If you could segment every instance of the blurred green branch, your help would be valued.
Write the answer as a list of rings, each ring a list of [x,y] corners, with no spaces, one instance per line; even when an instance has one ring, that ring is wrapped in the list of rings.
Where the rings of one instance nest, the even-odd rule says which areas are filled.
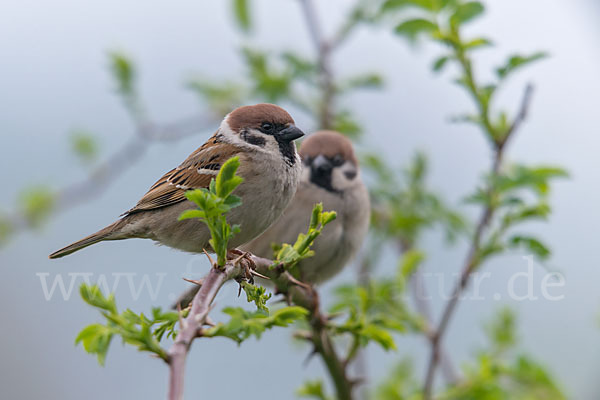
[[[508,248],[523,245],[544,260],[550,251],[537,238],[517,236],[506,239],[506,234],[509,229],[529,218],[546,216],[549,210],[544,198],[547,191],[535,190],[539,185],[547,189],[551,179],[566,175],[559,167],[546,170],[519,166],[523,174],[515,179],[505,172],[504,157],[507,144],[526,118],[533,88],[527,85],[519,110],[511,120],[504,111],[494,116],[491,105],[498,88],[514,70],[544,57],[545,53],[536,53],[530,56],[511,56],[504,66],[497,68],[497,80],[492,83],[482,84],[476,79],[471,52],[479,47],[492,45],[486,38],[463,39],[461,29],[463,25],[473,20],[484,12],[484,7],[479,1],[448,1],[425,2],[418,0],[388,0],[383,7],[384,12],[394,12],[406,6],[417,10],[417,18],[406,20],[395,27],[395,32],[413,41],[422,36],[445,45],[450,52],[434,61],[434,71],[441,71],[448,62],[454,62],[459,68],[459,77],[453,80],[468,92],[476,106],[476,114],[463,116],[460,120],[475,123],[490,142],[492,149],[492,164],[484,187],[470,198],[483,208],[470,240],[470,247],[458,282],[453,290],[450,298],[443,310],[440,322],[431,334],[431,353],[422,395],[427,400],[431,399],[435,372],[440,359],[440,345],[457,305],[459,297],[466,287],[472,272],[479,268],[484,261]],[[522,190],[533,189],[537,204],[528,205],[522,194]]]

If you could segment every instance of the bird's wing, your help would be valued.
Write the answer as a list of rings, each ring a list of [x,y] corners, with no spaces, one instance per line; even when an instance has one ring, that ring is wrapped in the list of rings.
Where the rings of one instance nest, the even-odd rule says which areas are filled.
[[[220,141],[217,133],[198,149],[194,152],[178,167],[168,172],[159,179],[138,202],[134,207],[125,213],[125,215],[169,206],[185,200],[185,192],[191,189],[208,188],[211,179],[215,178],[223,163],[238,153],[240,148]]]

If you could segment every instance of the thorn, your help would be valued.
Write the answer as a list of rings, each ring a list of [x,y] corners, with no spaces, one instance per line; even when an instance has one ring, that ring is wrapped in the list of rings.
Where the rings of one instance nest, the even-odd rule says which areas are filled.
[[[290,282],[291,282],[298,286],[302,287],[306,289],[311,289],[311,286],[298,280],[291,274],[287,271],[284,272],[286,273],[284,273]]]
[[[202,286],[203,282],[203,279],[197,280],[190,279],[183,277],[182,279],[185,281],[195,284],[199,286]]]
[[[303,362],[303,366],[306,367],[310,361],[314,356],[318,354],[318,349],[317,351],[316,346],[307,356],[305,360]]]
[[[312,335],[310,331],[303,330],[305,331],[298,331],[293,334],[293,337],[300,340],[312,341]]]
[[[233,260],[232,261],[233,265],[235,265],[239,263],[242,259],[246,258],[246,255],[250,253],[243,253]]]
[[[208,316],[207,316],[204,323],[205,325],[213,327],[216,326],[215,322]]]
[[[238,297],[240,297],[242,289],[242,285],[241,282],[238,282],[239,286],[238,291]]]
[[[204,253],[207,257],[212,266],[215,266],[216,264],[209,254],[206,249],[203,248],[203,251]]]
[[[271,279],[267,276],[261,274],[254,270],[250,270],[251,274],[267,280],[269,280]]]

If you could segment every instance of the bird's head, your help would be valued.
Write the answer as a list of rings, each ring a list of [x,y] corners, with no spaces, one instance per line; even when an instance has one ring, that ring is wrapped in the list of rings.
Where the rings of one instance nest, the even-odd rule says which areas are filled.
[[[346,137],[339,133],[334,131],[319,131],[309,136],[302,144],[299,151],[304,167],[302,177],[303,182],[309,182],[323,189],[333,193],[341,194],[346,190],[360,184],[358,164],[351,141]]]
[[[295,159],[295,149],[293,141],[305,135],[300,129],[296,127],[294,121],[287,111],[280,107],[272,104],[263,103],[249,106],[243,106],[236,109],[227,115],[222,123],[221,130],[227,134],[232,135],[235,142],[247,146],[268,151],[278,151],[293,163]]]

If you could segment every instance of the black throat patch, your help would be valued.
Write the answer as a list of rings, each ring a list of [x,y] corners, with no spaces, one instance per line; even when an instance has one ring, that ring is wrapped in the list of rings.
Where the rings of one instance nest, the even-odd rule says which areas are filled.
[[[292,166],[297,162],[296,158],[296,154],[295,147],[294,143],[289,141],[280,140],[276,134],[275,137],[278,143],[279,150],[285,161],[287,165]]]
[[[338,195],[343,195],[343,192],[335,189],[332,185],[332,178],[331,171],[323,172],[325,173],[320,173],[311,169],[310,174],[310,182],[329,192]]]

